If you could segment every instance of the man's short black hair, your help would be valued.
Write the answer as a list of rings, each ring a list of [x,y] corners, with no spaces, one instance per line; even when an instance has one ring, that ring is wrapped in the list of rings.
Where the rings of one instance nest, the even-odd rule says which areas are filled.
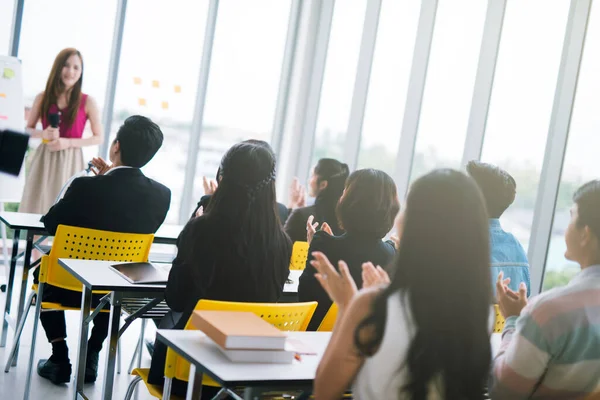
[[[600,180],[593,180],[580,187],[575,193],[572,200],[577,204],[578,210],[577,226],[580,227],[588,226],[597,238],[600,239]]]
[[[513,177],[507,172],[493,165],[476,161],[470,161],[467,166],[467,172],[476,182],[482,192],[487,208],[489,218],[499,218],[514,201],[516,194],[516,183]]]
[[[121,161],[124,165],[132,167],[141,168],[149,162],[160,148],[163,142],[163,134],[158,125],[145,116],[135,115],[127,118],[119,129],[115,140],[120,143]]]

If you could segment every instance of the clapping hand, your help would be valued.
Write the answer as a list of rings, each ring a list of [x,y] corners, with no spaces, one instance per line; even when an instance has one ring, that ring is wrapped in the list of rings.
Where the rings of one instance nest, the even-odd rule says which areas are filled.
[[[313,217],[312,215],[308,217],[306,229],[307,229],[307,242],[310,244],[316,231],[319,225],[318,221],[313,223],[314,219],[314,215]],[[333,233],[330,226],[326,223],[321,224],[321,230],[333,236]]]
[[[318,271],[315,276],[332,301],[338,304],[338,307],[345,308],[357,292],[357,287],[349,271],[347,264],[343,261],[338,262],[339,273],[333,266],[325,255],[320,252],[311,253],[315,259],[310,261],[311,265]]]
[[[195,214],[195,217],[199,217],[203,215],[204,213],[203,206],[200,206],[197,210]]]
[[[96,175],[103,175],[110,170],[113,166],[108,164],[105,160],[100,157],[94,157],[91,162],[94,168],[92,168],[92,172]]]
[[[206,178],[208,177],[203,176],[203,184],[205,195],[213,195],[217,189],[218,187],[218,183],[214,180]]]
[[[362,272],[363,288],[369,288],[377,286],[386,285],[390,284],[390,280],[389,276],[385,270],[379,266],[375,267],[371,262],[367,262],[362,264]]]
[[[514,292],[506,286],[510,283],[510,278],[503,279],[503,272],[500,272],[497,279],[496,286],[496,296],[499,307],[502,314],[505,318],[512,316],[519,316],[524,307],[527,305],[527,289],[525,283],[521,282],[519,286],[519,292]]]
[[[300,185],[298,178],[294,178],[292,184],[290,188],[290,193],[289,197],[288,208],[293,209],[304,207],[306,203],[306,191],[304,186]]]

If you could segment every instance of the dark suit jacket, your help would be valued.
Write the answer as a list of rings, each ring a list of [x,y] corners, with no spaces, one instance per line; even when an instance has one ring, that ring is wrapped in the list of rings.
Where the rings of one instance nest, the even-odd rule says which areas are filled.
[[[277,203],[278,210],[278,214],[282,225],[286,222],[289,214],[289,209],[284,205],[280,203]],[[201,198],[193,212],[190,218],[194,218],[196,213],[201,205],[206,211],[212,195],[206,195],[201,197]]]
[[[318,229],[320,229],[322,223],[327,222],[335,236],[343,234],[343,230],[338,225],[337,221],[321,221],[316,212],[316,205],[311,206],[304,207],[293,210],[286,221],[284,229],[292,241],[292,242],[301,241],[307,241],[306,225],[308,219],[311,215],[315,216],[315,221],[320,224]]]
[[[298,296],[300,302],[317,301],[318,305],[307,330],[312,331],[317,329],[332,303],[327,294],[313,275],[318,271],[309,262],[314,259],[311,254],[315,251],[319,251],[325,254],[333,265],[337,268],[338,263],[341,259],[346,262],[350,272],[358,288],[362,288],[362,264],[371,261],[375,266],[379,265],[385,268],[391,263],[395,254],[395,247],[391,241],[383,241],[377,238],[369,238],[348,234],[344,234],[340,236],[331,236],[324,232],[317,232],[314,236],[310,246],[306,267],[299,279]]]
[[[92,177],[81,177],[74,180],[61,200],[49,210],[42,220],[48,232],[54,235],[59,224],[118,232],[147,234],[154,233],[163,223],[170,205],[171,192],[167,187],[145,176],[139,168],[120,168],[105,175]]]
[[[148,234],[153,233],[163,224],[170,205],[171,194],[169,189],[163,185],[147,177],[138,168],[119,168],[103,176],[81,177],[74,180],[61,200],[50,209],[42,219],[47,231],[53,236],[56,232],[59,224],[116,232]],[[45,301],[57,301],[67,306],[78,306],[81,302],[81,293],[52,287],[47,285],[43,296]]]

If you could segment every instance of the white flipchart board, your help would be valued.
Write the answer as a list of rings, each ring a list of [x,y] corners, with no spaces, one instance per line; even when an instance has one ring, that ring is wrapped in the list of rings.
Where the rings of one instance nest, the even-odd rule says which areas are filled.
[[[23,132],[25,127],[24,116],[24,105],[23,86],[21,62],[15,57],[4,56],[0,55],[0,129],[11,129],[19,132]],[[0,203],[7,202],[20,202],[24,186],[25,176],[24,166],[19,177],[13,177],[6,174],[0,174]]]

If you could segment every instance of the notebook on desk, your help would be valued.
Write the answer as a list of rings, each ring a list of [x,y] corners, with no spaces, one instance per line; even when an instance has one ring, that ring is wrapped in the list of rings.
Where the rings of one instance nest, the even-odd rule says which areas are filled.
[[[158,268],[151,263],[147,262],[136,262],[132,263],[111,264],[110,268],[132,284],[166,284],[168,280],[168,275],[162,268]]]

